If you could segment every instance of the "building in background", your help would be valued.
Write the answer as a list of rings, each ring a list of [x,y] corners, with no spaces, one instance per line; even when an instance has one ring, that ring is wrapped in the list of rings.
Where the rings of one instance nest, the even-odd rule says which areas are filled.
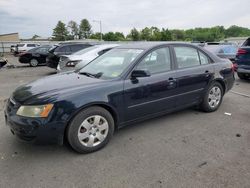
[[[19,34],[17,33],[9,33],[7,34],[0,34],[0,42],[4,42],[15,41],[20,41],[19,36]]]

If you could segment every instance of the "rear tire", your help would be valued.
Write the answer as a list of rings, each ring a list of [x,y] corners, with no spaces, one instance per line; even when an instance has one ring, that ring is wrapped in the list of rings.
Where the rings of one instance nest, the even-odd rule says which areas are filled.
[[[206,112],[213,112],[217,110],[220,106],[223,99],[223,88],[221,84],[217,82],[215,82],[211,84],[206,93],[200,106],[200,109]]]
[[[109,141],[112,137],[114,132],[114,121],[112,116],[106,109],[96,106],[90,107],[83,110],[76,115],[70,123],[66,133],[67,139],[70,145],[76,152],[81,153],[89,153],[94,152],[104,147]]]
[[[35,67],[38,66],[39,62],[35,59],[31,59],[30,61],[30,65],[31,67]]]

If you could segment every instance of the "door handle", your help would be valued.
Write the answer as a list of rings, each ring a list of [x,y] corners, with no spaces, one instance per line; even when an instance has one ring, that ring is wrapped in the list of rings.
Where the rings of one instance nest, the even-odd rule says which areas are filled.
[[[208,78],[210,75],[210,71],[208,70],[205,71],[205,76]]]
[[[176,87],[176,81],[177,83],[176,79],[175,79],[171,77],[168,79],[168,88],[171,89]]]

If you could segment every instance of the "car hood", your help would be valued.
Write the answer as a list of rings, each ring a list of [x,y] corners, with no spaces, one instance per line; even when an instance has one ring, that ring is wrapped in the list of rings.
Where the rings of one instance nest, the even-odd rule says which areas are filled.
[[[14,92],[12,96],[17,102],[21,103],[30,104],[34,104],[38,103],[38,104],[56,101],[60,97],[71,95],[78,93],[81,93],[87,91],[92,88],[95,88],[103,82],[107,82],[108,81],[89,77],[79,74],[75,72],[66,72],[64,73],[46,77],[27,84],[19,87]]]

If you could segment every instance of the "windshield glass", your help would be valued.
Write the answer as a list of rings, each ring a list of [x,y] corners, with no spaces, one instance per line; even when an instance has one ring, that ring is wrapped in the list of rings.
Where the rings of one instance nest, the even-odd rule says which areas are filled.
[[[93,61],[81,69],[79,73],[82,74],[87,73],[93,75],[99,75],[95,77],[105,79],[111,79],[119,77],[123,72],[130,64],[143,50],[139,49],[113,49]]]
[[[75,53],[73,54],[76,55],[81,55],[86,53],[99,47],[97,46],[91,46],[93,47],[89,47],[82,50],[78,51]]]

